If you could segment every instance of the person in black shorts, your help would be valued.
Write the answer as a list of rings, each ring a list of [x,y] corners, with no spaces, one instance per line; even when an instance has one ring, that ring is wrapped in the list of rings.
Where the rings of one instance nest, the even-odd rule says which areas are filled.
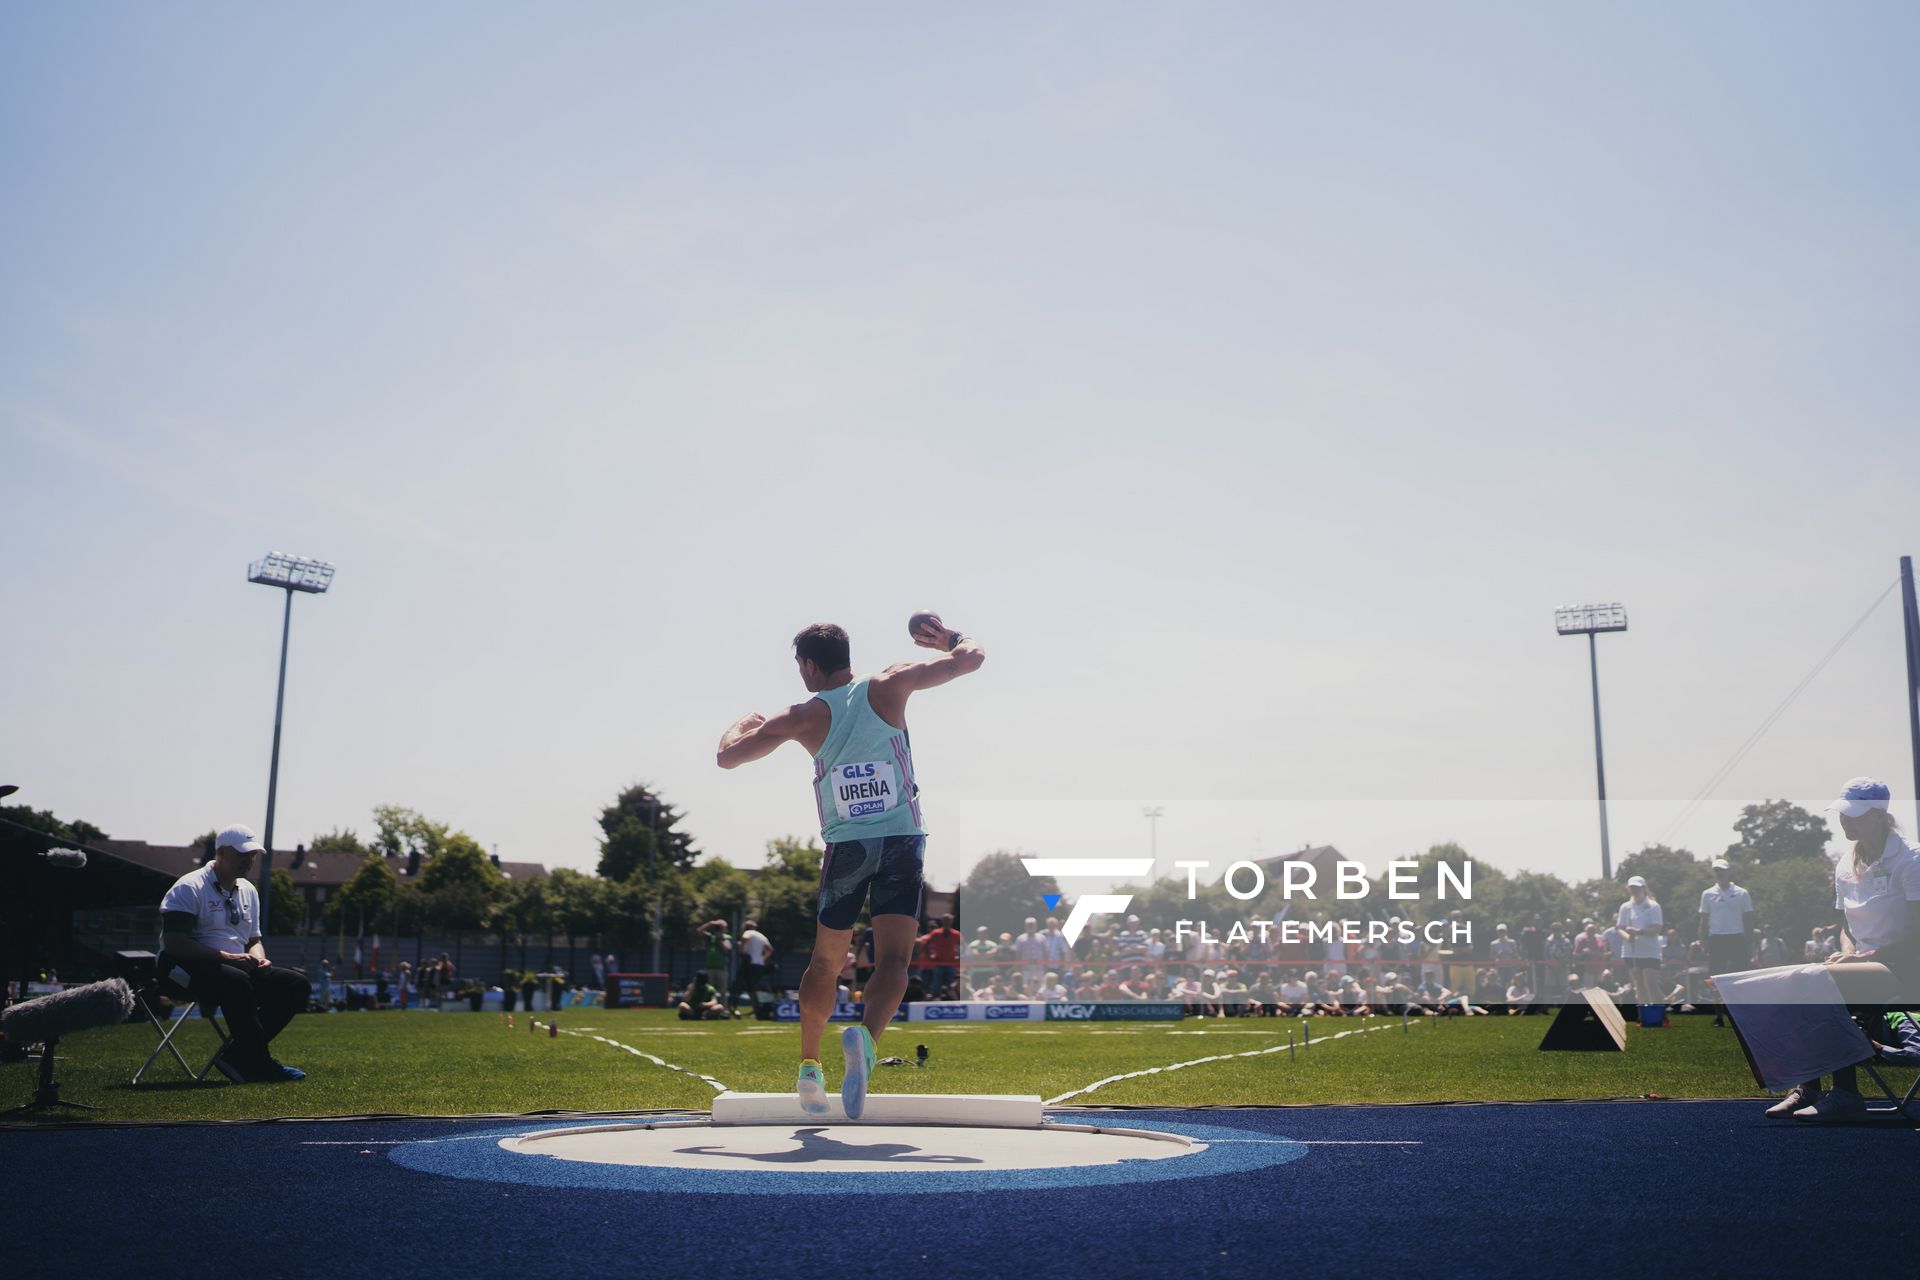
[[[847,1027],[840,1039],[846,1067],[840,1095],[848,1118],[858,1118],[864,1108],[866,1084],[876,1060],[875,1043],[888,1026],[907,988],[908,970],[917,931],[926,836],[906,719],[907,700],[916,691],[937,687],[978,669],[986,660],[982,647],[928,614],[915,616],[909,628],[915,644],[941,654],[923,662],[894,664],[873,677],[854,676],[846,631],[831,624],[810,625],[793,638],[797,671],[811,696],[768,718],[752,712],[732,725],[721,738],[715,761],[725,769],[768,756],[786,741],[799,742],[813,758],[813,785],[824,838],[815,945],[801,988],[801,1062],[796,1088],[803,1111],[824,1115],[828,1109],[819,1051],[854,927],[869,901],[873,936],[872,973],[865,987],[862,1023]]]

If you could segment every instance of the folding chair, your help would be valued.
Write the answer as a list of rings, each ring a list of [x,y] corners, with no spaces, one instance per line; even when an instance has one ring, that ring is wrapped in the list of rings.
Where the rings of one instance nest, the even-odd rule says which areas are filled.
[[[204,1082],[230,1041],[230,1035],[213,1008],[205,1012],[201,1019],[216,1032],[220,1044],[196,1073],[173,1041],[198,1006],[188,991],[172,974],[172,963],[162,955],[156,968],[160,971],[152,982],[142,987],[136,994],[137,1002],[160,1037],[158,1044],[140,1068],[133,1074],[132,1083],[137,1086],[163,1052],[170,1052],[181,1068],[194,1082]],[[170,1025],[164,1024],[155,1010],[162,998],[172,1001],[176,1007]]]
[[[1920,1075],[1907,1089],[1903,1096],[1898,1097],[1875,1068],[1875,1061],[1908,1065],[1920,1059],[1920,1022],[1913,1011],[1888,1011],[1882,1017],[1882,1027],[1895,1043],[1893,1051],[1862,1064],[1867,1073],[1881,1091],[1889,1106],[1868,1105],[1868,1112],[1875,1115],[1897,1114],[1906,1119],[1920,1119],[1920,1104],[1915,1103],[1916,1094],[1920,1092]]]

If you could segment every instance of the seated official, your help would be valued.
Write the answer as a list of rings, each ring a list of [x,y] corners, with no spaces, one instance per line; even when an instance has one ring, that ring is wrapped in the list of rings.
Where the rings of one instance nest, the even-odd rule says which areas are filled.
[[[1842,854],[1833,874],[1836,909],[1841,912],[1842,947],[1823,961],[1841,997],[1873,1034],[1885,1009],[1911,1008],[1920,996],[1920,847],[1904,837],[1890,811],[1890,789],[1878,779],[1862,777],[1848,781],[1842,795],[1828,809],[1837,813],[1844,836],[1853,843],[1852,854]],[[1868,1111],[1858,1086],[1855,1064],[1834,1071],[1832,1088],[1823,1094],[1819,1079],[1801,1082],[1765,1114],[1823,1123],[1848,1122],[1866,1118]]]
[[[305,1072],[279,1063],[269,1052],[270,1041],[307,1005],[312,987],[302,971],[273,966],[266,956],[261,936],[259,895],[254,885],[243,877],[261,846],[247,826],[231,826],[217,834],[213,860],[180,878],[163,897],[160,971],[184,970],[189,995],[209,1013],[217,1010],[226,1017],[231,1040],[215,1064],[233,1082],[282,1082],[304,1079]]]
[[[677,1006],[679,1017],[683,1020],[724,1019],[730,1016],[706,970],[699,970],[695,974],[692,981]]]

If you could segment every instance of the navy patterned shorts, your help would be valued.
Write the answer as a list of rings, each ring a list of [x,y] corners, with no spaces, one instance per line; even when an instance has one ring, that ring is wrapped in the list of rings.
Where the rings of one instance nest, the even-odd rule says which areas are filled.
[[[852,929],[871,892],[871,914],[919,915],[926,836],[915,833],[829,843],[824,852],[820,883],[818,923],[835,930]]]

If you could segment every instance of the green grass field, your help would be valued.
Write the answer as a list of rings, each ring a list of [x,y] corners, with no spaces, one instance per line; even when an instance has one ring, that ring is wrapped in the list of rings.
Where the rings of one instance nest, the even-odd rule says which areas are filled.
[[[1297,1048],[1200,1064],[1108,1084],[1070,1099],[1070,1105],[1261,1105],[1619,1097],[1761,1097],[1731,1034],[1702,1018],[1682,1018],[1671,1028],[1643,1032],[1631,1026],[1626,1053],[1540,1053],[1546,1018],[1427,1020],[1403,1031],[1397,1020],[1316,1020],[1312,1048],[1303,1048],[1298,1020],[1187,1020],[1180,1024],[900,1025],[882,1043],[882,1053],[912,1058],[916,1043],[930,1046],[929,1066],[882,1068],[875,1092],[1036,1093],[1049,1100],[1120,1073],[1284,1046],[1291,1031]],[[366,1013],[300,1017],[275,1044],[280,1057],[311,1072],[308,1080],[290,1085],[194,1085],[165,1057],[141,1087],[128,1082],[155,1039],[144,1023],[89,1032],[61,1041],[58,1077],[66,1098],[101,1105],[103,1120],[188,1120],[399,1113],[442,1115],[550,1110],[605,1111],[705,1107],[716,1091],[701,1080],[590,1037],[601,1036],[746,1092],[790,1089],[799,1046],[796,1026],[770,1023],[684,1023],[660,1011],[584,1009],[561,1014],[559,1038],[529,1033],[523,1013],[509,1031],[496,1014]],[[36,1064],[0,1065],[0,1106],[30,1097]],[[211,1029],[191,1024],[181,1034],[205,1058]],[[835,1055],[828,1053],[829,1082],[837,1086]],[[1912,1069],[1887,1074],[1904,1086]],[[1330,1040],[1363,1025],[1375,1029]]]

